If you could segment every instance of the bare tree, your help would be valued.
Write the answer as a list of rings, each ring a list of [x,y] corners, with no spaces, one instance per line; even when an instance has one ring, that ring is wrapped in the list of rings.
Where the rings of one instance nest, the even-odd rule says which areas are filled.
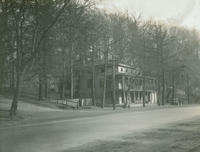
[[[70,1],[71,0],[67,0],[63,1],[59,10],[57,10],[57,13],[54,18],[46,27],[42,27],[42,31],[39,19],[38,13],[40,4],[38,1],[33,0],[32,2],[23,0],[21,1],[12,1],[10,2],[11,12],[12,10],[11,16],[13,19],[14,29],[16,40],[16,86],[13,98],[12,104],[10,110],[10,114],[11,118],[16,115],[18,103],[18,101],[20,94],[21,88],[21,84],[23,81],[24,74],[31,68],[37,55],[40,50],[41,44],[47,34],[57,21],[59,17],[63,12],[65,8],[69,5]],[[25,36],[25,32],[27,29],[27,23],[28,21],[30,26],[33,25],[33,33],[29,36],[31,36],[32,42],[31,51],[27,51],[24,49],[26,49],[24,41],[26,37]],[[37,13],[33,15],[30,15],[30,8],[33,8],[31,9]],[[34,18],[35,19],[33,23],[32,22],[32,18]]]

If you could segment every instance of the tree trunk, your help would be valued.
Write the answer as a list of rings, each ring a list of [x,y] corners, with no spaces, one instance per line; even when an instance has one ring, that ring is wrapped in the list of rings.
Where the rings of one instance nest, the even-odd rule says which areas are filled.
[[[187,101],[189,105],[190,103],[190,84],[189,75],[187,73]]]
[[[74,79],[73,81],[74,74],[73,71],[74,73],[73,68],[73,43],[70,51],[70,78],[71,82],[70,91],[70,97],[72,100],[74,96],[73,92],[74,94],[73,90],[74,92],[74,82],[73,84]]]
[[[172,74],[172,102],[174,100],[175,96],[175,80],[174,71]]]
[[[161,85],[160,80],[160,76],[158,76],[158,84],[157,82],[158,90],[158,106],[162,105],[161,104],[160,102],[161,100],[161,90],[160,83]]]
[[[43,92],[42,94],[43,90],[43,85],[42,78],[42,74],[40,72],[39,77],[39,81],[38,94],[38,100],[41,101],[43,97]]]
[[[80,67],[78,78],[78,92],[79,102],[79,106],[82,106],[82,68]]]
[[[165,69],[164,65],[165,67],[164,62],[163,49],[163,45],[161,42],[160,47],[160,63],[161,65],[160,66],[161,70],[160,68],[161,76],[161,84],[162,92],[162,96],[161,103],[163,107],[165,103]]]
[[[64,85],[63,80],[63,75],[61,79],[60,77],[59,88],[60,99],[63,100],[64,96],[63,85]]]
[[[146,42],[144,34],[145,34],[145,32],[144,30],[143,37],[143,52],[144,50],[143,55],[143,84],[142,82],[143,86],[143,107],[147,106],[146,105],[145,100],[146,93],[146,89],[145,86],[146,88],[145,79],[146,64]]]
[[[73,93],[74,89],[74,87],[73,80],[74,82],[73,77],[73,69],[71,65],[71,77],[70,75],[71,79],[71,83],[70,94],[70,98],[73,99],[74,95]]]
[[[94,65],[94,55],[93,55],[93,63],[92,63],[92,103],[93,103],[93,106],[96,106],[96,102],[95,102],[95,65]],[[94,53],[93,53],[94,54]]]
[[[115,80],[115,60],[113,60],[113,109],[114,111],[116,107],[115,107],[116,93]]]
[[[10,116],[12,120],[13,116],[16,116],[17,112],[18,104],[18,100],[20,96],[21,88],[21,84],[23,80],[23,77],[21,73],[20,75],[19,71],[17,74],[16,85],[14,92],[13,100],[11,105],[10,112]]]
[[[165,77],[164,68],[162,71],[162,105],[166,104],[165,103]]]
[[[44,87],[44,97],[47,98],[48,96],[48,82],[46,74],[45,74]]]
[[[10,110],[10,116],[12,120],[13,116],[16,116],[17,113],[18,101],[20,94],[21,83],[23,79],[23,73],[21,68],[22,58],[21,60],[22,55],[21,57],[22,46],[19,44],[21,44],[20,40],[21,36],[19,36],[19,21],[20,20],[16,19],[16,24],[15,28],[17,29],[15,29],[16,35],[16,85],[13,97],[13,99]]]
[[[146,85],[145,82],[146,84],[145,80],[145,76],[143,76],[143,107],[147,106],[146,105],[145,100],[146,93],[145,95],[146,91],[146,87],[145,89]]]
[[[13,93],[14,88],[15,84],[14,83],[15,79],[14,81],[15,77],[15,69],[14,62],[11,63],[11,67],[10,70],[11,68],[10,74],[11,72],[10,77],[10,91]]]
[[[63,100],[65,98],[65,85],[66,85],[66,61],[65,60],[66,58],[64,57],[64,59],[63,59],[63,75],[62,75],[62,82],[61,82],[61,100]],[[65,55],[64,55],[65,56]]]
[[[48,95],[48,84],[47,73],[48,67],[47,66],[48,62],[47,64],[47,57],[46,59],[47,53],[47,52],[45,44],[47,45],[48,45],[46,41],[42,42],[45,43],[43,44],[44,46],[44,50],[42,52],[43,56],[42,54],[42,64],[43,62],[42,69],[43,69],[42,72],[43,79],[43,83],[44,91],[43,89],[44,94],[44,98],[46,99]]]

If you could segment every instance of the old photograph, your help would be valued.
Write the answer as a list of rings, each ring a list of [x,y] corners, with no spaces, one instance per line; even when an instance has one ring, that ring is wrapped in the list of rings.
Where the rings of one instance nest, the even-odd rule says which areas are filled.
[[[200,0],[0,0],[0,152],[200,152]]]

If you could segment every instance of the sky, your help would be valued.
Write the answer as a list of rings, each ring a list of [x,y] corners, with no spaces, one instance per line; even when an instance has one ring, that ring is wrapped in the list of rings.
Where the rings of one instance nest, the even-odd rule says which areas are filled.
[[[200,0],[100,0],[99,7],[105,9],[110,12],[119,11],[127,11],[127,9],[129,13],[141,13],[144,18],[151,18],[151,17],[159,20],[170,21],[171,21],[175,22],[181,26],[186,26],[190,28],[195,28],[200,29]],[[199,2],[199,6],[195,8],[195,4],[198,2],[197,1]],[[197,17],[199,17],[199,21],[197,21]],[[194,11],[194,8],[198,10]]]

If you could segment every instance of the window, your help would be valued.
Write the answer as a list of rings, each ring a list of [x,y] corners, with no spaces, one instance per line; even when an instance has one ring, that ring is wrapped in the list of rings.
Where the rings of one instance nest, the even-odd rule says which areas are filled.
[[[92,88],[92,79],[88,79],[87,82],[87,88]]]
[[[107,81],[107,87],[110,88],[112,87],[112,82],[111,81]]]
[[[102,88],[103,88],[104,84],[103,80],[101,78],[99,82],[99,87]]]
[[[143,80],[139,79],[139,86],[142,86],[142,81]]]
[[[103,69],[102,67],[100,70],[100,73],[104,73],[105,71],[104,67]]]

